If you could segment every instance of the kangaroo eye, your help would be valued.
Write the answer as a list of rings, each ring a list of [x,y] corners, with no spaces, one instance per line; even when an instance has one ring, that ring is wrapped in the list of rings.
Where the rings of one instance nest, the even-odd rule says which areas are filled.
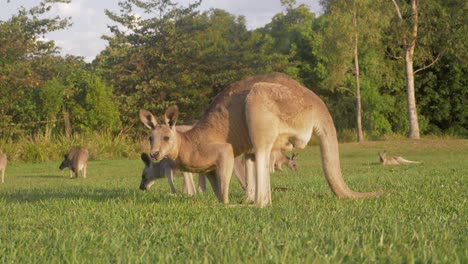
[[[163,137],[164,141],[169,141],[170,138],[167,136],[165,136]]]

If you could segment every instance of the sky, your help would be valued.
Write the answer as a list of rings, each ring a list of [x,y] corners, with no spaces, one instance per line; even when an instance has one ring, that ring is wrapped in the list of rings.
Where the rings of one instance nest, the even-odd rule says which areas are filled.
[[[83,56],[87,62],[91,62],[95,57],[101,51],[106,47],[107,41],[101,39],[101,35],[109,35],[108,25],[116,24],[105,16],[104,10],[119,11],[118,0],[72,0],[71,4],[55,4],[48,17],[59,15],[62,17],[71,17],[72,26],[66,29],[50,33],[45,36],[46,39],[54,40],[57,46],[62,48],[61,53],[79,56]],[[282,7],[280,0],[203,0],[199,10],[204,11],[214,8],[222,9],[234,15],[238,16],[243,15],[246,19],[248,29],[253,29],[261,27],[270,22],[274,15],[284,11],[286,7]],[[0,0],[0,20],[8,20],[12,15],[16,14],[20,5],[28,8],[38,4],[41,0],[9,0]],[[296,5],[304,4],[312,10],[315,14],[320,14],[322,11],[318,0],[296,0]],[[184,6],[194,0],[176,0],[176,2]]]

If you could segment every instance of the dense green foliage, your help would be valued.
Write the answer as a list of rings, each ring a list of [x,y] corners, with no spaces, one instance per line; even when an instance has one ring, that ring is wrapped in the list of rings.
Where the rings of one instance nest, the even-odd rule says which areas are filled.
[[[0,263],[147,263],[151,262],[283,263],[464,263],[468,261],[467,242],[466,172],[468,168],[468,142],[464,140],[453,141],[433,140],[410,141],[409,140],[340,145],[344,178],[352,189],[363,191],[382,189],[390,192],[389,196],[359,200],[338,199],[331,192],[324,179],[318,156],[318,146],[309,147],[299,154],[299,171],[272,174],[273,206],[263,209],[241,206],[230,207],[218,203],[212,191],[191,197],[180,194],[172,195],[166,180],[158,180],[149,193],[138,190],[143,163],[138,160],[106,160],[90,162],[87,179],[68,179],[68,172],[58,170],[59,161],[35,164],[14,164],[7,168],[6,181],[0,188]],[[390,154],[424,162],[422,164],[399,166],[377,166],[377,152],[385,148]],[[235,205],[244,197],[240,185],[232,179],[230,196],[231,204]],[[177,189],[181,190],[181,178],[175,180]]]
[[[95,132],[124,133],[131,135],[141,135],[142,126],[138,124],[137,111],[143,107],[160,114],[168,105],[179,104],[182,122],[192,122],[198,119],[217,93],[229,84],[246,76],[274,71],[285,72],[318,94],[327,103],[339,131],[348,131],[356,128],[355,87],[352,50],[353,36],[359,35],[359,55],[363,129],[368,138],[380,138],[388,134],[405,134],[409,130],[406,109],[404,66],[401,60],[401,35],[408,26],[397,22],[391,1],[376,2],[369,0],[323,0],[324,14],[317,16],[304,5],[296,6],[294,1],[282,1],[285,11],[278,14],[263,28],[248,31],[244,16],[237,17],[220,9],[198,12],[199,2],[186,6],[175,5],[166,0],[127,0],[119,2],[120,12],[106,11],[106,15],[114,22],[105,38],[109,44],[92,63],[83,62],[83,58],[71,56],[59,57],[54,41],[44,41],[42,35],[57,30],[66,30],[70,20],[58,17],[46,18],[53,1],[47,1],[29,10],[23,9],[6,21],[0,21],[0,137],[16,139],[28,135],[44,134],[48,138],[52,135]],[[467,25],[466,16],[467,4],[462,1],[424,1],[419,8],[419,32],[415,56],[416,90],[421,133],[426,134],[449,134],[468,137],[467,108],[467,54],[466,47]],[[357,23],[353,25],[352,12],[356,13]],[[407,5],[402,3],[403,13],[407,12]],[[138,18],[134,13],[144,13]]]

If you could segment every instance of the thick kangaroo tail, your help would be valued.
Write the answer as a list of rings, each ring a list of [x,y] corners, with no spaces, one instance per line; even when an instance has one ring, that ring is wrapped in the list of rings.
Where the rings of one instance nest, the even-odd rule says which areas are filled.
[[[345,182],[342,176],[340,165],[338,142],[337,140],[336,131],[331,117],[325,106],[321,114],[322,120],[319,120],[314,130],[319,140],[321,153],[322,165],[326,179],[332,191],[340,198],[363,198],[365,197],[382,195],[384,192],[356,192],[350,189]]]
[[[395,159],[399,162],[397,163],[404,164],[418,164],[421,162],[407,160],[401,157],[396,157]]]

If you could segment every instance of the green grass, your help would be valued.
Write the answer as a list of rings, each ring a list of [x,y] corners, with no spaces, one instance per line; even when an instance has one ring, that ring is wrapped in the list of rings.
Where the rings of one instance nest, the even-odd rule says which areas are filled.
[[[103,160],[90,162],[87,179],[68,179],[68,171],[58,171],[60,161],[35,164],[11,164],[7,169],[6,182],[0,186],[0,263],[172,263],[201,262],[226,263],[468,263],[467,204],[468,140],[422,140],[417,141],[395,141],[341,144],[340,149],[344,178],[352,189],[360,191],[384,190],[392,194],[384,197],[356,200],[339,199],[333,196],[324,179],[320,164],[318,146],[313,146],[301,151],[298,162],[300,167],[297,173],[288,172],[272,174],[273,206],[263,209],[241,206],[230,207],[217,203],[212,191],[192,197],[180,194],[172,195],[166,180],[159,180],[148,193],[138,189],[142,165],[140,160]],[[417,165],[386,167],[377,164],[377,151],[385,150],[390,154],[424,162]],[[231,204],[236,204],[244,198],[240,187],[233,176],[230,195]],[[181,189],[180,177],[176,188]]]

